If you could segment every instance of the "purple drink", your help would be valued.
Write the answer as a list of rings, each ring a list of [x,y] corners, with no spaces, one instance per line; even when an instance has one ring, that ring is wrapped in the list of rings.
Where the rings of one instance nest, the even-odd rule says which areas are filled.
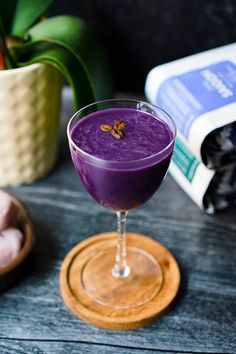
[[[142,204],[150,198],[160,185],[167,171],[174,146],[174,140],[173,133],[166,123],[162,120],[154,115],[138,109],[132,108],[110,108],[88,114],[76,123],[71,130],[70,135],[73,142],[71,145],[71,153],[75,168],[81,179],[85,187],[95,200],[103,206],[113,210],[126,211],[130,210]],[[117,121],[122,121],[126,123],[123,139],[117,139],[112,136],[111,132],[105,132],[101,130],[101,125],[107,124],[112,125]]]

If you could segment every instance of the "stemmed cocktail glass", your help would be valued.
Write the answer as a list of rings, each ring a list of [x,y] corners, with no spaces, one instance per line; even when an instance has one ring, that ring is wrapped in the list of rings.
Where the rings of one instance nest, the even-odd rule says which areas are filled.
[[[148,103],[136,100],[107,100],[92,104],[78,111],[70,120],[67,131],[71,153],[75,169],[79,176],[84,186],[93,198],[104,207],[117,212],[117,241],[111,246],[107,247],[105,241],[100,248],[91,253],[85,262],[81,275],[81,280],[84,290],[89,297],[101,305],[116,309],[128,309],[143,305],[151,300],[160,291],[162,284],[162,270],[156,258],[142,248],[142,244],[126,246],[126,219],[129,211],[138,207],[147,201],[159,187],[167,172],[174,146],[176,130],[173,121],[169,115],[161,109]]]

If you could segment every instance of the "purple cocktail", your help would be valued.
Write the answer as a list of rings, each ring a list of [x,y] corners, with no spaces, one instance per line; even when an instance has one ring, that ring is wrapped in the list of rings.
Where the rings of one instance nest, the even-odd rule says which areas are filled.
[[[158,108],[144,102],[129,100],[109,100],[95,103],[86,107],[74,115],[68,124],[68,135],[71,153],[75,168],[83,184],[92,197],[101,205],[117,212],[118,220],[118,232],[119,236],[117,248],[100,250],[97,255],[92,254],[83,270],[83,284],[88,295],[101,304],[119,309],[115,298],[123,296],[124,292],[142,293],[142,287],[146,285],[146,278],[150,280],[152,293],[146,293],[142,298],[127,302],[123,301],[121,308],[131,308],[147,302],[158,292],[161,285],[161,270],[155,259],[140,248],[126,248],[125,239],[125,227],[127,212],[145,203],[155,192],[159,187],[167,172],[174,146],[175,134],[175,126],[167,113]],[[105,297],[101,289],[111,285],[113,289],[111,298]],[[107,274],[101,266],[103,262],[106,266],[110,264]],[[105,282],[99,283],[98,269]],[[86,269],[88,269],[89,276],[86,276]],[[119,288],[117,294],[113,291]]]
[[[87,190],[97,202],[106,207],[118,211],[128,211],[142,204],[150,198],[160,185],[167,171],[173,149],[173,133],[165,122],[148,113],[134,109],[122,108],[113,108],[99,111],[91,114],[78,121],[71,131],[71,139],[78,148],[84,152],[78,151],[72,147],[71,152],[75,168]],[[117,139],[109,132],[100,130],[102,125],[114,125],[116,121],[121,121],[125,122],[124,135],[123,139]],[[89,155],[93,156],[92,161]]]

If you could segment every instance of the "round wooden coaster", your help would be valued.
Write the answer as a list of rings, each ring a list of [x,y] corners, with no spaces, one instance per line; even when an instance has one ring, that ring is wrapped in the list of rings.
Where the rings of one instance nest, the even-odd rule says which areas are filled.
[[[127,233],[127,247],[139,247],[153,256],[160,264],[162,271],[162,285],[158,293],[148,302],[143,305],[129,309],[116,309],[101,305],[96,302],[84,292],[80,276],[87,259],[96,251],[100,249],[112,247],[116,246],[117,236],[117,232],[109,232],[93,236],[78,244],[68,253],[63,262],[60,273],[60,290],[65,303],[73,313],[84,321],[102,328],[111,329],[127,330],[142,327],[150,323],[165,313],[169,308],[176,296],[180,285],[180,273],[178,265],[175,259],[172,255],[164,246],[150,238],[136,233]]]

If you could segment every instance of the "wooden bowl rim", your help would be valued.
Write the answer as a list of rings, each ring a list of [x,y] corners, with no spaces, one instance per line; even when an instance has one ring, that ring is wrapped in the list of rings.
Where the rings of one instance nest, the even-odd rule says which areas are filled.
[[[22,263],[28,255],[32,249],[34,242],[34,236],[32,223],[30,219],[26,208],[20,200],[8,193],[4,191],[13,201],[17,206],[20,212],[21,217],[23,221],[23,225],[22,225],[24,233],[24,243],[17,257],[10,262],[9,264],[4,267],[0,269],[0,276],[1,276],[10,272]]]

